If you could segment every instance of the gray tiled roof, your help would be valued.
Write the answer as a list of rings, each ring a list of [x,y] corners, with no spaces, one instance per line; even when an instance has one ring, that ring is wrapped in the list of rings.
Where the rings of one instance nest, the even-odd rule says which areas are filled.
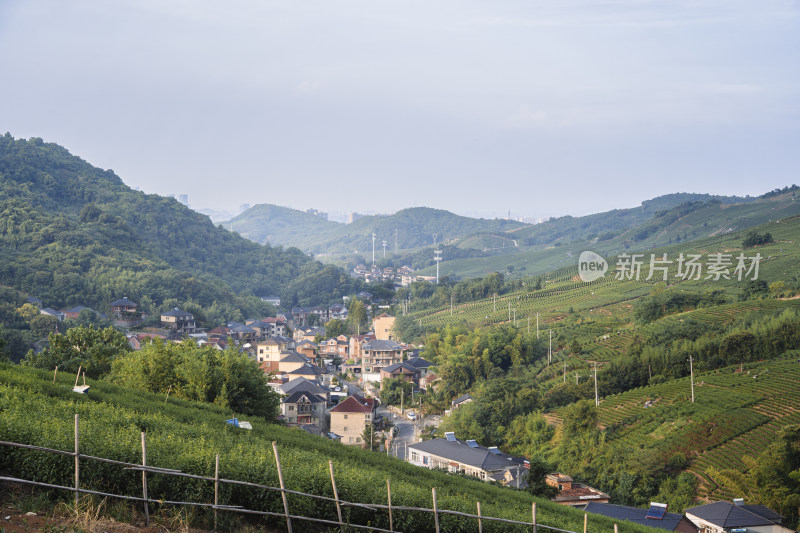
[[[189,312],[183,311],[178,308],[175,308],[167,312],[161,314],[161,316],[173,316],[177,317],[192,316]]]
[[[406,360],[405,362],[406,364],[418,369],[424,369],[430,367],[432,363],[420,357],[414,357]]]
[[[412,373],[419,373],[419,369],[418,369],[403,362],[399,363],[396,363],[380,369],[385,372],[391,373],[403,368],[407,370]]]
[[[766,525],[772,525],[772,522],[745,509],[730,502],[720,501],[705,505],[689,508],[684,511],[688,516],[690,514],[723,528],[742,528]]]
[[[281,391],[285,394],[291,394],[296,391],[306,391],[314,394],[325,395],[329,393],[327,389],[312,381],[304,377],[298,377],[280,386]]]
[[[409,449],[417,450],[435,455],[439,457],[485,470],[489,472],[503,470],[511,466],[522,465],[525,461],[521,458],[514,458],[507,454],[501,453],[497,456],[484,446],[471,447],[464,441],[460,440],[450,441],[438,438],[410,445]]]
[[[302,355],[295,352],[292,352],[280,359],[280,362],[291,363],[308,363],[308,359]]]
[[[679,523],[683,519],[683,515],[678,513],[665,513],[663,519],[646,518],[649,509],[644,509],[612,504],[596,502],[589,502],[585,508],[586,512],[597,514],[620,520],[624,520],[639,524],[671,531],[675,530]]]
[[[306,391],[295,391],[290,395],[281,400],[284,403],[298,403],[299,400],[304,397],[311,403],[325,403],[326,399],[322,396]]]
[[[299,368],[287,373],[290,374],[313,375],[317,376],[329,373],[326,370],[320,367],[306,363],[306,364]]]
[[[376,350],[383,351],[398,350],[403,349],[401,345],[395,341],[391,340],[382,340],[374,339],[363,345],[363,350]]]
[[[462,395],[456,398],[452,401],[452,405],[457,405],[467,400],[471,400],[473,398],[468,394],[462,394]]]

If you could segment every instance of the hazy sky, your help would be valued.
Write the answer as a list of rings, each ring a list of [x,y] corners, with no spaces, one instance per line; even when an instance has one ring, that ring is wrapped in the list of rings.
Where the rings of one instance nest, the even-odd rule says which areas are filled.
[[[468,214],[528,216],[587,213],[639,204],[644,199],[674,191],[753,195],[800,181],[800,2],[785,0],[535,0],[345,1],[0,0],[0,133],[55,141],[96,166],[113,169],[127,184],[152,194],[188,193],[192,207],[236,210],[241,203],[268,203],[333,212],[392,212],[405,207],[425,205]]]

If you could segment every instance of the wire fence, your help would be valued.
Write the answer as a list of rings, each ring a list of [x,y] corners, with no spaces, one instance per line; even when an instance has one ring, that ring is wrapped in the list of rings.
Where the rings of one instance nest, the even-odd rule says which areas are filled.
[[[287,533],[293,533],[293,524],[299,520],[338,527],[342,533],[348,528],[391,533],[400,532],[395,527],[395,512],[432,513],[436,532],[440,533],[440,518],[444,515],[452,515],[475,520],[477,531],[482,533],[484,522],[495,522],[530,527],[534,533],[540,528],[559,533],[577,533],[572,531],[537,523],[536,502],[531,503],[531,522],[482,515],[480,502],[476,502],[477,514],[438,508],[436,488],[432,488],[432,508],[415,507],[392,505],[391,481],[386,479],[387,504],[349,502],[339,499],[333,463],[329,461],[330,477],[334,498],[291,490],[285,487],[284,480],[277,443],[273,441],[272,445],[280,487],[275,487],[219,477],[219,455],[215,455],[215,477],[190,474],[174,469],[156,467],[147,465],[147,449],[145,432],[141,433],[142,463],[136,464],[79,453],[79,416],[75,414],[75,443],[74,452],[12,442],[0,441],[0,445],[74,457],[74,486],[66,486],[0,475],[0,481],[18,483],[73,492],[76,507],[81,493],[142,503],[146,524],[150,525],[149,504],[199,507],[213,510],[215,531],[218,524],[218,512],[223,511],[258,516],[279,518],[284,519]],[[95,461],[117,465],[126,470],[141,471],[142,479],[142,496],[115,494],[80,487],[80,460]],[[173,501],[148,497],[148,473],[202,480],[214,484],[214,503]],[[275,512],[247,509],[242,506],[219,504],[220,484],[236,485],[279,492],[282,498],[283,512]],[[287,494],[309,497],[313,499],[335,503],[337,515],[337,520],[291,514]],[[388,513],[389,530],[366,524],[355,524],[343,519],[342,507],[354,507]],[[587,516],[584,514],[584,533],[586,533]]]

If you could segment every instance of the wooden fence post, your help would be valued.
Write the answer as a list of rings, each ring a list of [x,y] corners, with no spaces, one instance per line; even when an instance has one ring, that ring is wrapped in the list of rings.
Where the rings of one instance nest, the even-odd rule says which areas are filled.
[[[79,414],[76,413],[74,417],[74,468],[74,480],[75,492],[74,496],[75,512],[78,512],[79,492]]]
[[[532,502],[532,517],[533,529],[533,533],[537,533],[537,513],[536,502]]]
[[[432,488],[433,507],[435,523],[435,529],[436,533],[440,533],[440,528],[439,524],[438,513],[436,493],[436,487]]]
[[[618,533],[618,525],[616,522],[614,525],[614,533]]]
[[[332,485],[334,496],[336,503],[337,511],[340,527],[340,532],[344,533],[344,526],[342,516],[341,506],[338,495],[338,492],[335,480],[332,462],[332,460],[329,460],[329,467]]]
[[[390,531],[393,531],[393,518],[392,514],[391,495],[391,490],[390,479],[387,478],[387,495],[388,503],[389,521],[389,525]]]
[[[478,533],[482,533],[482,523],[481,506],[479,500],[477,503],[478,527]]]
[[[588,514],[585,513],[584,518],[584,522],[583,533],[587,533],[588,519]]]
[[[214,531],[216,531],[218,526],[217,517],[218,496],[219,490],[219,454],[216,454],[215,463],[215,472],[214,495]]]
[[[53,380],[53,384],[57,383],[56,382],[56,377],[58,369],[58,368],[57,364],[55,367]]]
[[[292,533],[292,528],[288,505],[288,500],[285,488],[277,445],[276,441],[272,442],[277,469],[281,491],[287,525],[287,532]]]
[[[149,507],[148,502],[147,479],[147,475],[146,470],[142,469],[142,474],[143,497],[144,501],[144,508],[146,524],[149,528]],[[146,441],[145,432],[141,432],[142,460],[142,466],[146,467],[147,463],[146,446]]]

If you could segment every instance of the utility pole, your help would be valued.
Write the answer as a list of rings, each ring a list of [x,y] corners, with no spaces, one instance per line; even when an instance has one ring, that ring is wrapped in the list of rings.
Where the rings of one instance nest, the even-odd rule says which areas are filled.
[[[497,295],[498,294],[494,293],[493,298],[493,312],[496,312],[496,299]]]
[[[599,406],[598,388],[597,385],[597,369],[596,362],[594,362],[594,380],[595,396],[595,400],[596,406]]]
[[[552,360],[552,330],[549,330],[549,343],[548,362],[548,366],[551,364]]]
[[[399,253],[398,252],[398,231],[396,227],[395,232],[395,254]]]
[[[386,256],[386,251],[387,241],[385,240],[382,241],[383,247],[383,258],[387,257]]]
[[[577,371],[575,376],[576,378],[576,385],[580,384],[579,383],[579,374]]]
[[[434,247],[436,246],[436,242],[438,234],[437,233],[433,233],[435,234],[432,234],[433,238],[433,243]]]
[[[530,317],[527,317],[527,335],[530,335]]]
[[[452,317],[453,311],[453,297],[454,295],[451,289],[451,313],[450,313]]]
[[[372,235],[372,262],[373,268],[375,265],[375,243],[376,235],[374,232]]]
[[[566,383],[566,371],[567,365],[565,360],[564,362],[564,369],[563,378],[563,382]]]
[[[401,417],[403,414],[404,396],[404,389],[405,388],[401,387],[401,413],[400,411]]]
[[[440,250],[435,250],[434,253],[435,254],[434,259],[436,262],[436,283],[438,286],[439,282],[439,264],[442,259],[442,251]]]
[[[516,309],[515,307],[513,311],[514,317],[514,325],[516,328]]]
[[[690,356],[690,360],[689,358],[690,366],[690,371],[691,393],[691,402],[694,403],[695,401],[694,391],[693,374],[693,363],[691,353]]]
[[[537,311],[536,316],[536,327],[537,335],[537,339],[538,341],[540,337],[539,332],[539,314]]]

